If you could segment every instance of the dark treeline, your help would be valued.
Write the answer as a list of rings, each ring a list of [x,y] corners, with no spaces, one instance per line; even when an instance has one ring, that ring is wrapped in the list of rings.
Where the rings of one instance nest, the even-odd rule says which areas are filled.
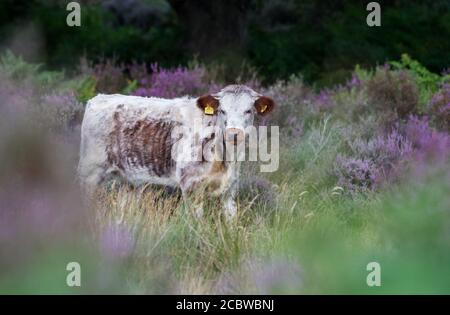
[[[1,0],[0,5],[0,44],[2,48],[13,48],[25,54],[34,51],[33,57],[53,67],[70,67],[77,64],[79,57],[84,55],[93,60],[114,57],[119,61],[136,61],[157,62],[164,66],[175,66],[196,59],[207,64],[225,64],[224,80],[232,80],[248,68],[255,70],[267,83],[279,78],[286,78],[293,74],[302,74],[307,81],[325,85],[344,81],[355,64],[371,66],[398,58],[403,53],[407,53],[433,71],[439,72],[450,66],[450,2],[446,0],[425,1],[415,0],[379,1],[382,12],[382,27],[368,27],[366,23],[368,1],[258,0],[189,0],[91,0],[79,1],[82,6],[82,26],[71,28],[66,25],[67,12],[64,6],[70,1],[44,0]],[[34,34],[31,41],[27,32]]]

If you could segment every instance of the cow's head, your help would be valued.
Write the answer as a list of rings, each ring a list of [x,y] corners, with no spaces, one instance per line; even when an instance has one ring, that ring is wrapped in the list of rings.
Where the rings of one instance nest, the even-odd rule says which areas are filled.
[[[262,95],[256,92],[247,86],[239,85],[231,85],[226,87],[216,94],[203,96],[197,99],[197,106],[203,111],[204,115],[216,116],[216,125],[220,127],[224,132],[225,140],[229,143],[237,144],[244,140],[246,127],[253,125],[255,115],[265,115],[269,113],[274,109],[275,105],[274,101],[270,98]]]

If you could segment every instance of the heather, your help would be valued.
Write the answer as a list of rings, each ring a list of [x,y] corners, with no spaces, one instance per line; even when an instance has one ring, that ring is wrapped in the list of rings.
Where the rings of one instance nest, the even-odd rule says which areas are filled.
[[[172,98],[187,95],[200,95],[206,93],[208,90],[208,84],[203,81],[204,77],[204,71],[200,68],[188,69],[180,67],[173,69],[162,69],[156,64],[151,64],[151,74],[149,77],[145,77],[140,80],[141,87],[136,90],[133,94],[140,96],[150,96],[166,98]]]
[[[320,293],[331,294],[450,293],[448,266],[450,262],[448,230],[449,226],[450,140],[448,118],[449,87],[446,74],[434,73],[406,55],[376,68],[356,67],[344,83],[323,88],[306,83],[300,74],[268,84],[256,73],[236,77],[235,81],[258,87],[258,91],[273,98],[278,104],[276,112],[255,123],[280,126],[280,169],[272,173],[259,173],[256,163],[247,162],[243,165],[236,222],[226,223],[215,201],[209,203],[204,216],[199,219],[188,212],[177,191],[153,186],[133,187],[113,180],[98,190],[96,202],[89,206],[83,203],[76,180],[80,125],[87,99],[99,93],[119,93],[149,97],[169,97],[196,96],[217,91],[228,82],[218,69],[198,62],[167,67],[155,62],[125,62],[111,58],[95,61],[82,58],[76,72],[48,71],[45,66],[27,62],[11,53],[4,53],[0,59],[0,198],[0,293],[24,293],[227,294]],[[383,286],[374,289],[366,285],[366,264],[377,260],[382,266]],[[82,265],[82,286],[74,289],[66,285],[66,263],[77,260]]]
[[[434,124],[440,129],[449,132],[450,120],[450,84],[446,83],[447,84],[443,84],[442,88],[434,94],[427,104],[427,107],[429,115],[433,121]]]

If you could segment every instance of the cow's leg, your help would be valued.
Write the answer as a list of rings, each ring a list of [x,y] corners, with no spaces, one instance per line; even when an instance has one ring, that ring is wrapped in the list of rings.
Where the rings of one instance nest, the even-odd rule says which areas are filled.
[[[188,209],[191,209],[197,217],[201,217],[203,214],[203,194],[201,189],[202,185],[202,180],[197,168],[195,165],[190,164],[180,168],[177,173],[178,181],[180,189],[181,189],[184,202]]]
[[[83,172],[79,174],[81,190],[85,201],[90,202],[93,198],[96,189],[100,184],[103,180],[105,176],[105,172],[103,167],[94,167],[96,168],[91,168],[89,172]]]
[[[203,207],[203,197],[199,194],[194,192],[194,191],[191,187],[187,188],[187,187],[181,188],[184,202],[186,206],[192,209],[194,213],[198,218],[202,217],[204,212]]]
[[[223,200],[223,207],[225,216],[228,221],[231,221],[236,216],[237,212],[237,205],[235,199],[232,197],[228,197]]]
[[[77,170],[81,190],[84,200],[89,202],[91,201],[96,189],[103,180],[104,180],[107,168],[107,157],[102,143],[98,141],[96,134],[90,134],[91,130],[88,128],[82,127],[82,131],[80,149],[80,158]]]
[[[233,184],[230,188],[225,191],[222,197],[223,212],[227,220],[230,221],[234,218],[236,217],[237,211],[236,194],[237,196],[237,185]]]

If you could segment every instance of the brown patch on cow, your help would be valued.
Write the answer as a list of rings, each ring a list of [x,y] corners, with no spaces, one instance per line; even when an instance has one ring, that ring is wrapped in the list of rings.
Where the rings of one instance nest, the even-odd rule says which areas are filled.
[[[122,124],[119,112],[114,112],[113,117],[113,129],[109,135],[109,139],[108,143],[106,147],[107,158],[108,164],[116,166],[123,171],[123,165],[121,159],[121,138],[120,132]]]
[[[115,112],[113,117],[114,123],[113,129],[109,136],[109,142],[107,149],[108,162],[122,170],[126,169],[147,168],[150,175],[163,176],[168,176],[174,168],[176,162],[172,159],[171,152],[174,141],[171,136],[173,128],[178,124],[172,121],[149,119],[143,119],[132,122],[126,122],[121,119],[120,112]]]
[[[188,167],[182,170],[182,174],[180,180],[180,185],[184,193],[189,196],[200,194],[201,196],[205,193],[212,194],[220,190],[222,185],[222,181],[220,176],[211,177],[208,173],[205,173],[194,166]]]
[[[217,99],[210,95],[205,95],[200,97],[197,100],[197,105],[203,112],[207,106],[209,106],[213,108],[216,113],[219,106],[219,102]]]
[[[224,161],[213,161],[212,164],[210,171],[210,174],[212,175],[221,174],[219,173],[224,173],[226,169],[226,166]]]
[[[225,147],[223,147],[222,150],[222,160],[213,160],[209,171],[207,175],[208,181],[208,191],[211,193],[217,192],[221,189],[223,182],[223,176],[227,170],[227,165],[224,157]]]
[[[255,101],[254,106],[259,114],[261,115],[265,115],[271,112],[275,107],[275,102],[270,98],[265,96],[261,96]]]
[[[222,180],[217,178],[216,178],[209,181],[208,180],[208,184],[206,188],[207,192],[211,194],[215,193],[219,191],[221,191],[220,190],[222,186]]]

